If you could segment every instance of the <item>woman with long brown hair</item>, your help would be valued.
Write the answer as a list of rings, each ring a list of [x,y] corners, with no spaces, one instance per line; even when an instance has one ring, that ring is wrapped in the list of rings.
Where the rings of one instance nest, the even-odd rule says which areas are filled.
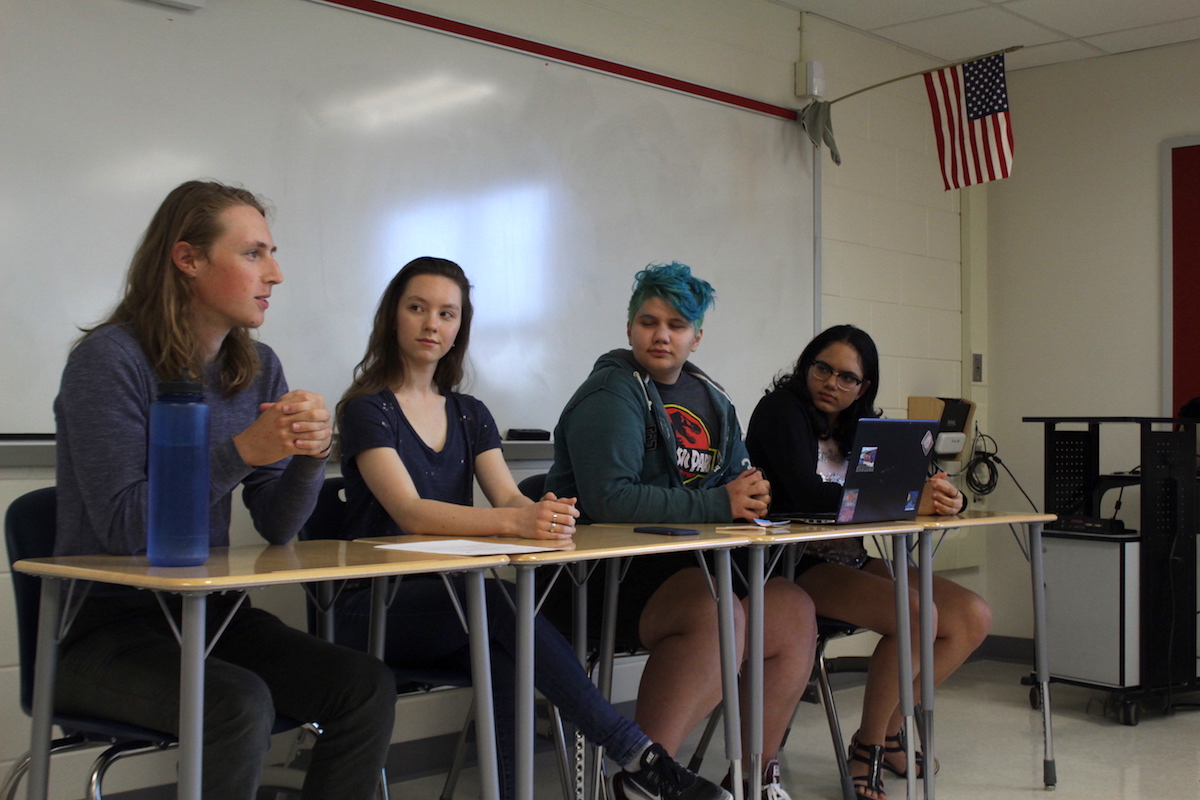
[[[427,256],[412,261],[398,272],[381,298],[367,352],[355,372],[354,382],[337,407],[348,509],[344,538],[404,534],[475,536],[502,535],[544,540],[570,539],[577,515],[574,499],[547,494],[535,502],[521,494],[504,460],[495,423],[483,402],[456,391],[462,378],[473,313],[470,283],[457,263]],[[684,769],[648,738],[636,724],[620,715],[592,684],[565,638],[539,614],[534,623],[534,680],[536,688],[587,736],[635,778],[628,795],[637,800],[728,800],[727,792]],[[396,667],[468,666],[468,640],[440,581],[405,580],[389,615],[384,660]],[[514,795],[515,621],[512,605],[496,582],[489,581],[487,596],[502,789],[506,798]],[[340,599],[336,627],[339,642],[365,648],[369,619],[369,592],[361,588]],[[492,507],[472,507],[475,478]]]

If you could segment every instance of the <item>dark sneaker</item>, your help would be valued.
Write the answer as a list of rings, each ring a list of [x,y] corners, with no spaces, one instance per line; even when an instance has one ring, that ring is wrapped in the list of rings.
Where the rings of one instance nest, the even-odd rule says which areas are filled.
[[[613,777],[614,794],[618,800],[732,800],[730,793],[711,782],[694,774],[672,759],[660,745],[652,744],[642,755],[640,768],[637,772],[621,771]]]

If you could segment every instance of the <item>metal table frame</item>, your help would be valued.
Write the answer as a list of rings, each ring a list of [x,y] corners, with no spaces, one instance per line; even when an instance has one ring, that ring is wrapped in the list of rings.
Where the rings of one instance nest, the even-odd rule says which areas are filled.
[[[204,661],[209,646],[205,643],[206,596],[215,591],[243,590],[271,585],[419,573],[464,572],[468,574],[468,604],[471,627],[473,677],[490,699],[491,679],[482,571],[509,563],[507,557],[436,556],[380,550],[366,544],[333,540],[320,540],[279,546],[259,545],[213,549],[207,564],[198,567],[152,568],[143,556],[81,556],[21,560],[13,568],[43,578],[39,618],[27,796],[33,800],[46,800],[48,795],[50,747],[58,646],[70,622],[64,615],[60,582],[88,581],[135,587],[157,592],[176,593],[182,597],[179,769],[178,797],[182,800],[200,800],[203,737]],[[495,759],[494,723],[490,703],[480,703],[477,712],[485,800],[499,800],[499,791]]]

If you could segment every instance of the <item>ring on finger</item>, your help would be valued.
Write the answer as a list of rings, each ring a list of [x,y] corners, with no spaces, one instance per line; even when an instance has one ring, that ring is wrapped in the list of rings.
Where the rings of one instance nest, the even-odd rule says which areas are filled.
[[[554,533],[556,525],[553,521],[550,525],[549,530],[550,533]]]

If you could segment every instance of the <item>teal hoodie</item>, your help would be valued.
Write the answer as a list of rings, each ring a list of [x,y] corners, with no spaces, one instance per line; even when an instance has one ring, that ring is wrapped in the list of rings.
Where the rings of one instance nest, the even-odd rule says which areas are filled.
[[[685,487],[675,462],[675,440],[663,403],[652,380],[627,349],[618,349],[602,355],[563,411],[554,434],[554,463],[546,478],[546,489],[560,497],[577,497],[582,522],[691,523],[731,522],[731,507],[725,485],[751,466],[731,399],[719,385],[688,361],[683,368],[708,387],[715,412],[721,417],[720,460],[698,486]]]

